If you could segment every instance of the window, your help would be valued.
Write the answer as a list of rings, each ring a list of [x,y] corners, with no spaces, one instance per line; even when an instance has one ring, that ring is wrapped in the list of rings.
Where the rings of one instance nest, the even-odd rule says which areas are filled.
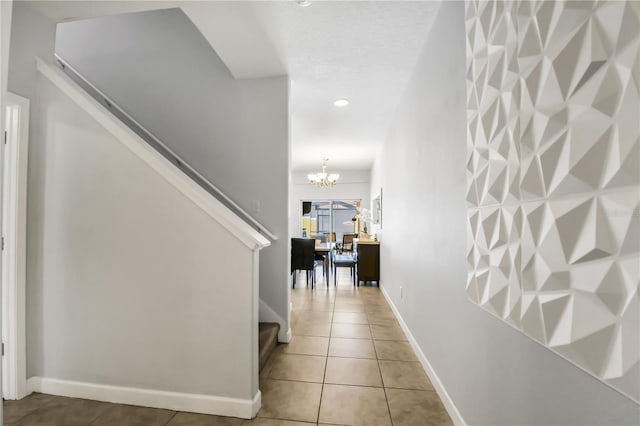
[[[336,241],[341,241],[344,234],[357,233],[359,229],[359,222],[356,217],[360,204],[360,200],[313,200],[311,201],[302,201],[302,235],[313,238],[332,232],[336,232]]]

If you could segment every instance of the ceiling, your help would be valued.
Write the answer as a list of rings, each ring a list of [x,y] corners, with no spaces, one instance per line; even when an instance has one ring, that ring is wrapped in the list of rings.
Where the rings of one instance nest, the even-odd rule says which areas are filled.
[[[202,33],[236,78],[257,78],[288,74],[291,79],[291,108],[292,170],[298,172],[315,172],[320,168],[323,156],[329,158],[329,171],[369,169],[385,136],[417,61],[440,3],[431,1],[312,1],[309,7],[301,7],[294,1],[284,1],[71,1],[39,1],[33,3],[38,10],[56,21],[73,20],[119,13],[176,7],[181,7]],[[345,107],[335,107],[332,102],[339,98],[347,98],[351,103]]]

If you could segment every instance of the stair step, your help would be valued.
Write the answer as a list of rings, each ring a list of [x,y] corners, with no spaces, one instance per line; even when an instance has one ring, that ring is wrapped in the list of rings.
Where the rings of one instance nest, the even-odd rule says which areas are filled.
[[[261,371],[277,345],[277,338],[280,327],[279,323],[259,323],[259,368]]]

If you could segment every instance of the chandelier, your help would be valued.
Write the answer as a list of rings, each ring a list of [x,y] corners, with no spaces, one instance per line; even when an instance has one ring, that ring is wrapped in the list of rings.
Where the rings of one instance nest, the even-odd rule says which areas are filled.
[[[330,187],[334,186],[337,182],[339,178],[339,174],[328,174],[326,173],[328,158],[323,159],[322,172],[315,174],[308,174],[309,183],[310,183],[319,187]]]

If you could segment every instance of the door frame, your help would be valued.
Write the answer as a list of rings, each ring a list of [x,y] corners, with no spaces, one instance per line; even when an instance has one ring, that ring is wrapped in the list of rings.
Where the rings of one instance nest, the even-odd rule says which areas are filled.
[[[7,91],[5,106],[5,127],[13,132],[8,132],[6,144],[2,144],[3,153],[2,170],[2,231],[4,238],[4,249],[2,253],[1,283],[2,301],[2,341],[4,345],[4,355],[2,359],[2,389],[4,399],[21,399],[28,394],[26,382],[26,232],[27,206],[27,190],[29,115],[30,101],[25,98]],[[10,107],[15,115],[9,115]]]

